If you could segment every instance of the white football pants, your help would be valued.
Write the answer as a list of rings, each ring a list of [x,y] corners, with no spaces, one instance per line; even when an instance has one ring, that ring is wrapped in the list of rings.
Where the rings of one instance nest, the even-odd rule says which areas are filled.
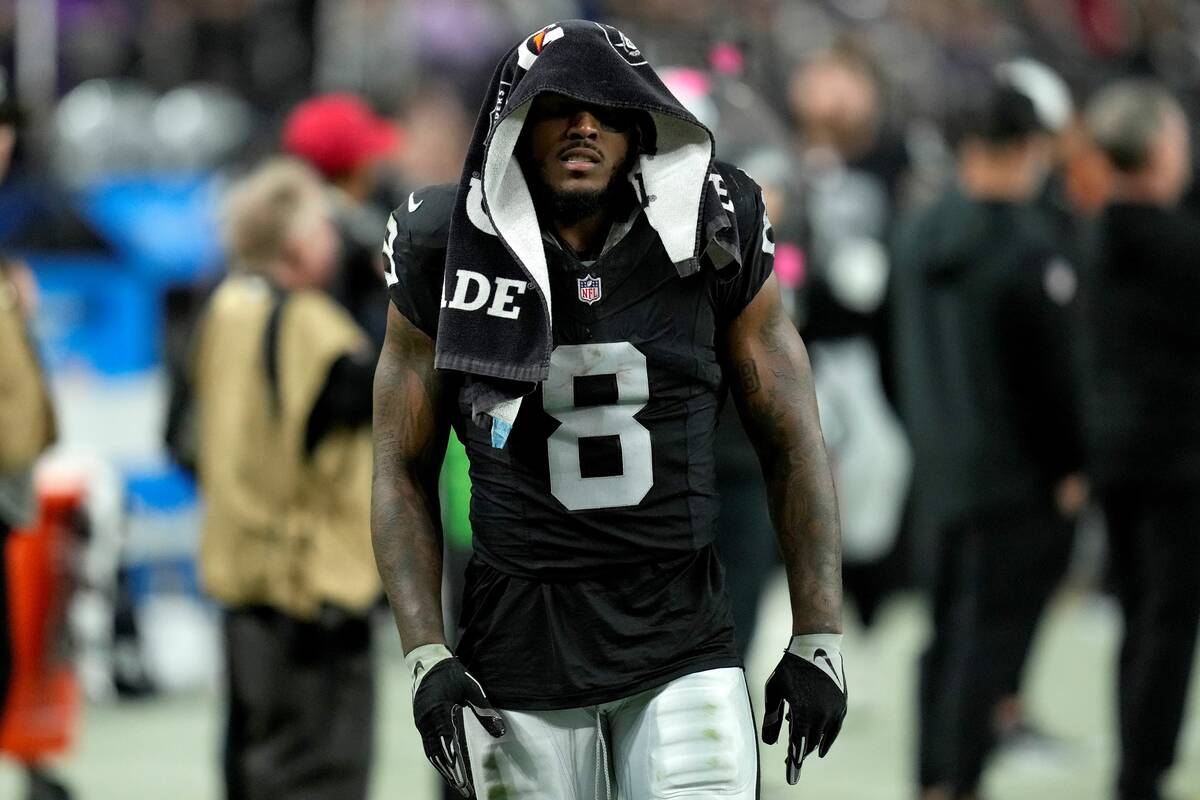
[[[758,776],[756,730],[742,669],[722,668],[687,675],[660,687],[618,701],[583,708],[546,711],[500,710],[508,729],[499,740],[488,735],[469,711],[463,713],[476,797],[521,800],[699,800],[703,799],[753,800],[757,795]]]

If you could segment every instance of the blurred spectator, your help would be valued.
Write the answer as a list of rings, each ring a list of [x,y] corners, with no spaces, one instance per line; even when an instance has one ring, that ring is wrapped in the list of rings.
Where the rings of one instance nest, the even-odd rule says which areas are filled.
[[[963,113],[959,123],[959,179],[934,206],[906,225],[897,240],[894,292],[902,403],[915,452],[917,503],[935,533],[937,551],[933,595],[933,636],[921,661],[919,782],[926,798],[973,798],[992,742],[992,713],[998,701],[1015,686],[1038,618],[1059,573],[1060,552],[1069,547],[1070,517],[1082,506],[1081,455],[1069,341],[1076,279],[1032,205],[1049,165],[1048,125],[1034,100],[1000,76],[990,91]]]
[[[405,133],[405,146],[395,159],[402,181],[410,187],[415,188],[442,183],[457,183],[460,177],[470,135],[472,122],[460,97],[445,84],[435,83],[414,92],[407,100],[403,107],[401,118]]]
[[[812,298],[816,318],[810,320],[809,336],[835,334],[848,326],[856,331],[872,325],[867,319],[880,309],[887,280],[887,257],[882,242],[886,242],[910,164],[906,144],[887,126],[885,89],[876,65],[862,50],[844,46],[815,55],[796,70],[789,87],[789,99],[804,169],[808,221],[811,235],[815,285],[835,295],[827,299],[819,293]],[[843,279],[846,271],[860,276],[865,294],[844,295],[838,287],[859,281]],[[841,319],[848,312],[852,319]]]
[[[205,500],[200,559],[205,588],[223,605],[229,701],[225,749],[225,785],[230,798],[365,798],[373,734],[374,697],[368,613],[380,590],[369,539],[371,448],[369,432],[373,352],[365,333],[325,292],[336,271],[337,239],[320,179],[302,164],[278,159],[260,167],[233,188],[225,207],[225,233],[234,270],[213,295],[196,344],[195,383],[199,414],[199,477]]]
[[[1090,140],[1081,117],[1074,115],[1055,136],[1054,168],[1038,201],[1039,206],[1059,242],[1064,256],[1072,263],[1082,268],[1094,261],[1098,223],[1109,194],[1109,171],[1102,154]]]
[[[376,206],[373,201],[378,192],[383,163],[393,158],[399,142],[398,130],[392,122],[375,115],[361,98],[346,94],[333,94],[307,100],[293,110],[286,121],[283,134],[283,146],[286,151],[306,161],[318,170],[329,186],[329,196],[341,241],[339,269],[331,290],[377,345],[381,345],[386,327],[387,297],[378,242],[386,225],[389,209]]]
[[[900,584],[896,546],[908,497],[912,459],[910,447],[885,389],[884,373],[887,363],[886,304],[890,267],[886,246],[908,162],[905,146],[887,127],[884,85],[874,63],[862,51],[843,46],[811,56],[792,76],[789,98],[798,136],[810,272],[802,300],[803,333],[810,352],[827,444],[830,449],[842,520],[844,585],[865,627],[869,630],[885,597]]]
[[[14,666],[14,650],[10,626],[7,550],[6,543],[11,532],[33,523],[35,511],[32,471],[35,461],[56,440],[57,428],[47,382],[29,328],[38,306],[37,286],[32,273],[25,263],[0,255],[0,723],[3,723]],[[7,175],[16,144],[20,114],[7,82],[7,73],[0,68],[0,184]],[[29,800],[64,800],[70,796],[66,788],[36,764],[26,764]]]
[[[907,166],[907,155],[902,144],[886,126],[886,108],[884,90],[878,68],[863,49],[842,45],[809,58],[794,74],[789,89],[789,103],[802,147],[812,158],[839,163],[875,176],[891,199],[896,195]]]
[[[28,267],[20,262],[0,260],[0,556],[4,554],[9,532],[34,522],[34,495],[32,485],[32,468],[36,459],[55,439],[55,422],[46,381],[27,328],[36,306],[36,288]],[[9,626],[7,563],[0,557],[0,720],[4,717],[4,700],[7,695],[13,666]]]
[[[1084,185],[1086,168],[1091,152],[1081,145],[1081,134],[1074,118],[1074,104],[1068,87],[1059,75],[1042,63],[1029,58],[1020,58],[996,66],[995,75],[1031,100],[1050,140],[1050,171],[1034,203],[1034,209],[1052,236],[1056,253],[1063,258],[1064,266],[1075,272],[1083,262],[1097,209],[1094,191]],[[1010,673],[1011,683],[994,714],[994,727],[1001,747],[1018,745],[1053,748],[1055,740],[1028,718],[1022,696],[1020,670]],[[1043,568],[1027,577],[1026,588],[1036,596],[1049,597],[1067,575],[1074,543],[1073,530],[1067,542],[1055,541],[1043,553]],[[1034,615],[1025,620],[1032,630],[1038,620]],[[1082,489],[1082,482],[1066,484],[1073,491]],[[1078,353],[1072,342],[1072,357],[1077,360]],[[1082,505],[1081,501],[1073,500],[1071,506]]]
[[[1126,619],[1120,655],[1118,712],[1121,748],[1116,796],[1122,800],[1160,799],[1158,783],[1174,760],[1200,618],[1200,424],[1200,221],[1177,207],[1192,174],[1188,124],[1179,103],[1163,87],[1147,82],[1121,82],[1102,91],[1088,104],[1086,127],[1113,169],[1112,201],[1102,216],[1099,256],[1086,297],[1091,348],[1087,405],[1090,463],[1108,522],[1112,577]]]
[[[1108,188],[1108,170],[1101,153],[1090,140],[1075,107],[1071,91],[1059,74],[1040,62],[1029,58],[1022,58],[999,65],[997,70],[1034,102],[1052,137],[1051,171],[1037,199],[1037,207],[1056,239],[1059,252],[1074,266],[1083,268],[1091,261],[1097,220],[1107,200]]]
[[[0,259],[0,545],[6,530],[32,522],[33,506],[30,471],[36,459],[55,439],[54,415],[45,377],[28,330],[37,306],[37,286],[28,266],[20,261]]]

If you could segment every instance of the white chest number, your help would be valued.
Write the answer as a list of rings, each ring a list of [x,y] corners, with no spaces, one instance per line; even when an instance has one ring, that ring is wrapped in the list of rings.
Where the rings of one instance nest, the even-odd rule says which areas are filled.
[[[581,345],[560,345],[553,351],[548,376],[543,386],[543,404],[546,412],[562,424],[547,440],[551,492],[567,509],[574,511],[629,506],[639,504],[654,484],[650,432],[634,417],[650,400],[646,357],[627,341]],[[616,438],[620,452],[621,472],[613,475],[584,476],[581,440],[600,437]],[[589,376],[612,377],[616,392],[613,404],[577,406],[576,379]]]

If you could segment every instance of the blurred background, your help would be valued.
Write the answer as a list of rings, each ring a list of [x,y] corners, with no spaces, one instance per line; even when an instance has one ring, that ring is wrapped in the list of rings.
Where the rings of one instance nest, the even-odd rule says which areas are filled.
[[[930,206],[957,168],[949,128],[957,110],[989,85],[997,64],[1032,57],[1062,78],[1068,116],[1098,88],[1121,76],[1152,76],[1170,89],[1194,123],[1200,110],[1200,2],[1189,0],[251,0],[0,0],[0,93],[17,136],[0,190],[0,254],[29,267],[38,300],[30,322],[56,411],[59,440],[38,465],[42,498],[74,485],[89,527],[79,589],[66,616],[82,703],[59,709],[62,729],[36,758],[78,797],[99,799],[220,797],[221,662],[218,614],[199,586],[196,567],[201,497],[172,437],[172,388],[186,367],[196,315],[226,267],[217,226],[220,197],[230,181],[267,155],[288,150],[318,166],[347,158],[363,168],[339,190],[344,263],[337,290],[366,330],[378,333],[385,311],[376,258],[388,212],[422,185],[457,181],[468,138],[494,64],[517,41],[555,19],[583,17],[616,24],[645,52],[675,93],[716,133],[720,157],[741,165],[765,187],[789,308],[813,352],[825,429],[843,495],[853,497],[846,535],[850,607],[846,650],[852,712],[830,757],[807,762],[799,787],[786,787],[781,748],[762,748],[764,796],[890,800],[916,796],[916,662],[929,634],[928,569],[932,545],[909,501],[912,458],[897,411],[888,296],[891,240],[901,220]],[[1013,720],[997,721],[1000,745],[983,778],[987,798],[1106,798],[1115,763],[1115,670],[1122,615],[1106,589],[1104,539],[1096,513],[1082,509],[1070,554],[1033,646]],[[380,613],[375,660],[380,686],[371,797],[422,800],[441,796],[412,725],[408,681],[390,619]],[[787,593],[768,538],[742,546],[730,567],[754,700],[788,635]],[[300,103],[330,93],[354,95],[378,136],[325,152],[329,115],[290,116]],[[1200,709],[1193,691],[1168,789],[1178,798],[1200,798]],[[724,484],[733,503],[754,503],[753,459],[733,423],[723,445]],[[26,780],[18,760],[0,761],[0,797],[20,797]],[[453,475],[445,491],[465,491]]]

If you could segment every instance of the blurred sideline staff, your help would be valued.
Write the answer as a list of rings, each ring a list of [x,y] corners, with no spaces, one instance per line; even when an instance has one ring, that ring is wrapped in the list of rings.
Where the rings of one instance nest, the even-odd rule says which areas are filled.
[[[7,541],[10,533],[34,522],[36,507],[32,478],[33,463],[57,438],[56,421],[46,378],[28,327],[37,308],[37,289],[33,274],[25,263],[0,256],[0,728],[4,722],[15,669],[9,600]],[[14,97],[8,91],[8,72],[0,65],[0,184],[4,181],[12,161],[22,116]],[[38,764],[24,764],[29,798],[69,798],[69,791]]]
[[[28,328],[37,306],[36,284],[28,265],[0,257],[0,728],[7,735],[12,732],[13,719],[6,719],[6,707],[18,701],[9,697],[14,688],[19,655],[14,643],[13,619],[10,613],[9,561],[7,540],[10,534],[35,523],[37,509],[32,477],[34,465],[40,455],[55,442],[57,434],[56,421],[46,379]],[[30,800],[64,800],[72,795],[37,759],[23,764]],[[14,709],[7,708],[7,714],[16,713]]]
[[[34,305],[34,283],[27,266],[0,257],[0,720],[3,712],[11,677],[12,655],[9,628],[7,566],[3,558],[7,536],[12,530],[32,523],[35,510],[31,474],[35,460],[54,441],[56,433],[55,420],[46,381],[27,327]]]
[[[283,146],[286,151],[307,162],[324,177],[341,242],[338,273],[330,289],[379,347],[383,343],[388,303],[378,242],[379,232],[386,227],[388,210],[373,203],[372,198],[378,193],[383,163],[394,155],[399,142],[398,129],[388,120],[377,116],[360,97],[349,94],[329,94],[305,100],[292,111],[284,125]]]
[[[1064,300],[1074,297],[1078,282],[1076,269],[1085,262],[1091,227],[1103,201],[1102,189],[1092,183],[1089,166],[1097,158],[1092,147],[1086,146],[1070,89],[1059,74],[1037,60],[1024,57],[995,66],[995,76],[1030,98],[1049,137],[1050,170],[1031,205],[1053,239],[1053,248],[1063,261],[1046,274],[1045,290]],[[1021,670],[1013,670],[1010,683],[992,718],[999,748],[1023,743],[1052,742],[1053,737],[1041,730],[1027,714],[1021,687]],[[1048,597],[1068,574],[1075,541],[1073,529],[1068,540],[1047,541],[1044,567],[1026,580],[1038,582],[1033,589],[1037,596]],[[1059,505],[1074,516],[1086,503],[1087,485],[1081,477],[1061,483]],[[1071,335],[1072,357],[1077,361],[1076,335]],[[1072,334],[1077,333],[1078,311],[1071,317]],[[1031,630],[1036,626],[1037,615],[1030,615],[1026,621]],[[1082,425],[1077,416],[1076,430]]]
[[[958,179],[932,207],[905,226],[896,243],[894,278],[900,397],[914,448],[917,507],[936,540],[933,594],[933,636],[921,661],[919,779],[925,798],[973,798],[993,740],[992,715],[998,701],[1015,687],[1038,617],[1056,581],[1070,541],[1069,516],[1083,504],[1079,471],[1082,455],[1069,343],[1076,282],[1075,270],[1056,253],[1052,236],[1031,203],[1044,182],[1049,160],[1048,125],[1032,98],[998,74],[986,93],[954,122],[959,161]]]
[[[796,69],[789,86],[789,102],[801,138],[799,151],[804,163],[803,214],[809,241],[810,278],[803,290],[802,332],[809,347],[817,393],[838,496],[843,538],[843,580],[846,593],[851,596],[865,630],[871,631],[886,597],[903,584],[903,547],[899,543],[911,489],[912,455],[886,383],[891,366],[887,332],[887,289],[891,266],[885,245],[895,221],[895,209],[909,181],[910,157],[902,140],[886,125],[888,88],[881,70],[870,55],[846,40],[817,54]]]
[[[324,291],[336,273],[337,237],[319,178],[301,163],[278,158],[261,166],[233,188],[225,206],[224,231],[233,270],[214,293],[201,324],[193,368],[199,419],[199,477],[205,500],[200,560],[205,588],[226,607],[224,624],[229,700],[224,776],[230,799],[365,798],[371,750],[374,695],[367,613],[381,592],[369,540],[369,506],[372,456],[369,426],[374,353],[362,328]]]
[[[1118,709],[1121,755],[1116,796],[1122,800],[1159,799],[1158,781],[1173,762],[1185,704],[1200,613],[1200,385],[1200,221],[1178,207],[1191,175],[1188,124],[1179,103],[1165,90],[1153,84],[1130,81],[1103,90],[1090,102],[1086,116],[1087,130],[1112,167],[1112,200],[1102,215],[1100,255],[1085,293],[1090,347],[1086,401],[1089,463],[1108,522],[1113,582],[1125,616],[1124,637],[1120,652]]]

